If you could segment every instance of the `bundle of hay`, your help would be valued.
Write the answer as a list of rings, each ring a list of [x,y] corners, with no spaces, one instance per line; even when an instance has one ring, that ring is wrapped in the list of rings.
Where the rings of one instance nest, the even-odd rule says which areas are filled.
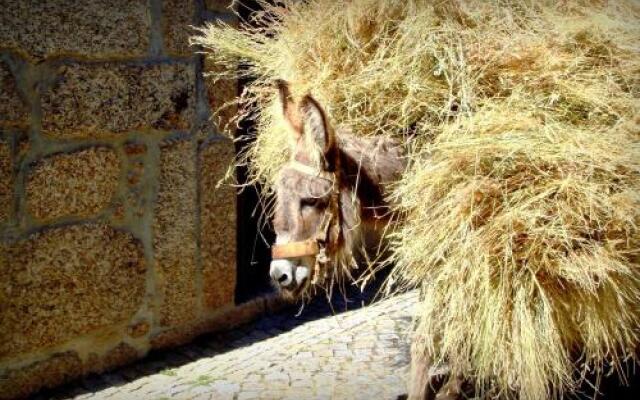
[[[350,126],[357,135],[413,135],[409,167],[391,196],[404,222],[391,239],[395,266],[390,280],[397,286],[422,286],[424,299],[419,308],[418,334],[425,336],[430,350],[439,360],[447,360],[453,371],[475,382],[487,395],[533,399],[556,398],[575,388],[587,371],[603,372],[603,365],[615,369],[637,352],[640,332],[640,7],[635,1],[451,1],[441,2],[368,0],[299,2],[284,0],[255,15],[254,27],[238,30],[222,25],[208,25],[194,41],[210,51],[208,57],[220,67],[214,79],[236,77],[239,73],[256,79],[240,99],[247,112],[240,117],[256,118],[259,138],[239,162],[249,161],[253,178],[271,187],[276,172],[286,159],[287,137],[272,88],[274,78],[289,80],[297,94],[312,93],[326,108],[333,121]]]

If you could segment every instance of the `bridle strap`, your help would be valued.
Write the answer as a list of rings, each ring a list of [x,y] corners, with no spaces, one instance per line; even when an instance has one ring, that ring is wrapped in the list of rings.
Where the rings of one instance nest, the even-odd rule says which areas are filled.
[[[288,162],[287,167],[303,173],[309,175],[329,180],[335,181],[335,174],[331,172],[321,170],[302,163],[296,160]]]
[[[284,259],[308,256],[314,256],[319,253],[319,247],[317,241],[314,239],[310,239],[303,241],[291,242],[284,244],[276,244],[272,246],[272,259]]]

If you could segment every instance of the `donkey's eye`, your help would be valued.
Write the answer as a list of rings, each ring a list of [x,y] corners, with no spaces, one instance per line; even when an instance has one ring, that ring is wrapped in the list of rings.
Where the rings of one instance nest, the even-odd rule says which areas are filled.
[[[319,198],[314,197],[310,197],[308,198],[301,198],[300,203],[301,207],[317,207],[321,205],[321,199]]]

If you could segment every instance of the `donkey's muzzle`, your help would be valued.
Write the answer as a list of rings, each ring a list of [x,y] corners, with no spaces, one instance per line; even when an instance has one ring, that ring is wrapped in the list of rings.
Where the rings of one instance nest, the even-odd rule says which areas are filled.
[[[270,267],[270,275],[274,283],[276,283],[281,290],[294,291],[302,285],[303,285],[309,276],[310,269],[306,266],[302,265],[298,265],[293,261],[286,259],[281,259],[277,260],[273,260]]]
[[[270,271],[270,275],[273,281],[281,287],[289,287],[294,280],[294,266],[292,262],[288,260],[275,260],[271,262]]]
[[[301,285],[309,276],[309,267],[296,265],[296,260],[306,257],[315,257],[320,251],[319,246],[316,240],[310,239],[305,241],[291,242],[284,244],[276,244],[272,246],[272,261],[270,269],[270,275],[272,279],[280,288],[287,289],[297,285]]]

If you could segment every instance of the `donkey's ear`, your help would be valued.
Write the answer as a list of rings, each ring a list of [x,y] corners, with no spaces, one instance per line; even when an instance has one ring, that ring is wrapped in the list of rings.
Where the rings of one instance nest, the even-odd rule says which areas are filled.
[[[304,125],[304,133],[315,142],[319,149],[322,149],[324,161],[324,168],[329,171],[335,170],[338,153],[338,146],[334,131],[328,122],[325,112],[318,102],[310,95],[306,95],[302,100],[300,104],[300,110],[303,117]]]
[[[277,80],[276,85],[278,89],[280,101],[281,101],[283,114],[286,120],[291,127],[295,139],[301,138],[303,131],[303,121],[290,93],[289,84],[283,80]]]

